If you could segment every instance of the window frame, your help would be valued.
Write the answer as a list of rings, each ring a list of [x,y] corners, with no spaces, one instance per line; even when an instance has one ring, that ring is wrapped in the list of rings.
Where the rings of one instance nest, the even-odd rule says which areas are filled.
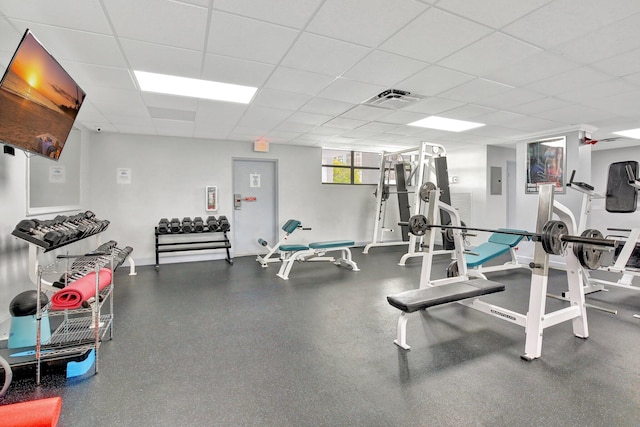
[[[348,169],[349,171],[350,182],[325,182],[323,180],[322,184],[335,185],[377,185],[379,180],[379,174],[380,166],[372,167],[374,166],[359,166],[354,164],[356,158],[355,154],[357,153],[376,154],[381,157],[381,153],[356,150],[347,150],[328,148],[323,148],[322,151],[323,155],[325,150],[330,151],[342,151],[350,153],[350,165],[344,165],[324,164],[324,154],[322,157],[321,168],[329,168]],[[378,171],[378,176],[375,183],[355,183],[355,174],[356,170],[374,170]]]

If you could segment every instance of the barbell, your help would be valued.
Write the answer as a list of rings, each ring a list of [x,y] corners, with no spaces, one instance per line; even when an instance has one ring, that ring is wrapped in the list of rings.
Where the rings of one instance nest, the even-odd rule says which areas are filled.
[[[420,199],[424,202],[429,202],[429,195],[431,191],[437,188],[435,184],[431,182],[426,182],[421,185],[419,191],[419,195]],[[382,188],[382,193],[381,197],[383,201],[388,200],[390,194],[409,194],[413,191],[390,191],[388,184],[384,184]],[[372,195],[377,196],[377,188]]]
[[[551,220],[544,224],[541,233],[514,230],[494,229],[450,225],[430,224],[427,218],[423,215],[413,215],[407,223],[399,223],[399,225],[407,225],[411,233],[418,236],[422,236],[432,228],[450,230],[477,231],[522,236],[540,243],[547,254],[562,255],[568,243],[574,243],[573,251],[582,266],[589,269],[597,269],[600,265],[601,255],[605,248],[614,248],[619,245],[619,241],[603,238],[599,230],[591,229],[586,230],[577,236],[567,234],[568,228],[564,221]]]

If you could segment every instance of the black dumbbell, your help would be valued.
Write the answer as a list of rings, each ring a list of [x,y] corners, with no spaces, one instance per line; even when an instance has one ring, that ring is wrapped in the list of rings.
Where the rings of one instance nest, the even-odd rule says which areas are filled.
[[[215,216],[208,216],[206,220],[206,222],[207,228],[209,232],[214,232],[218,230],[218,222]]]
[[[226,216],[225,216],[220,215],[218,219],[219,225],[218,231],[222,232],[226,232],[230,230],[230,224]]]
[[[28,220],[26,219],[21,221],[16,225],[15,230],[32,235],[41,240],[45,242],[50,246],[54,246],[58,245],[63,236],[62,234],[56,231],[48,231],[44,232],[36,228],[40,225],[38,220]]]
[[[185,233],[191,233],[193,230],[192,222],[190,217],[184,217],[182,221],[182,231]]]
[[[165,234],[170,233],[170,229],[169,222],[167,218],[161,218],[158,223],[158,232],[161,234]]]
[[[180,232],[181,228],[180,222],[178,218],[172,218],[170,224],[170,228],[172,233],[176,233]]]
[[[204,230],[204,222],[202,218],[203,217],[195,217],[193,221],[193,225],[195,233],[196,232],[203,232]]]

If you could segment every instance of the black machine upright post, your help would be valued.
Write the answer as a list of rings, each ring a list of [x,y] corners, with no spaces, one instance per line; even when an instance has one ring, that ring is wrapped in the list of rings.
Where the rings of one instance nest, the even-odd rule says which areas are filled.
[[[399,211],[400,221],[403,222],[410,221],[411,213],[409,202],[409,196],[407,188],[405,172],[405,162],[399,162],[395,164],[396,176],[397,197],[399,206]],[[409,241],[410,238],[409,233],[409,227],[404,225],[401,226],[402,232],[402,237],[403,241]]]
[[[447,163],[447,159],[444,157],[434,157],[436,173],[437,188],[441,190],[440,200],[447,205],[451,205],[451,195],[449,185],[449,180]],[[443,210],[440,210],[440,218],[441,224],[446,225],[451,223],[451,219],[449,213]],[[455,249],[454,242],[443,238],[443,249],[447,250],[451,250]]]

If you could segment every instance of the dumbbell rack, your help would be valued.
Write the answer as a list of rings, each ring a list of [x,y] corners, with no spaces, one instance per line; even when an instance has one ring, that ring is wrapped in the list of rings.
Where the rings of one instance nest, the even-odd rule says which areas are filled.
[[[37,290],[38,294],[36,318],[37,324],[37,331],[35,351],[36,375],[36,383],[40,385],[41,369],[41,362],[50,360],[63,359],[86,354],[91,350],[95,350],[95,360],[94,371],[98,373],[99,347],[101,342],[107,334],[110,341],[113,337],[113,299],[112,295],[114,285],[113,268],[113,254],[109,256],[100,256],[90,257],[83,255],[79,257],[69,256],[59,256],[55,262],[46,266],[38,268],[38,277]],[[75,269],[96,272],[96,294],[100,296],[92,303],[76,309],[51,310],[51,302],[44,306],[41,305],[40,297],[43,286],[47,282],[43,277],[52,275],[56,276],[69,274],[72,259]],[[40,325],[43,315],[51,318],[62,316],[63,320],[51,334],[50,339],[45,343],[41,343],[40,330]],[[112,273],[111,283],[99,291],[98,281],[100,268],[109,268]],[[103,313],[102,308],[107,301],[109,306],[107,313]]]
[[[218,249],[226,249],[226,256],[225,260],[231,265],[233,265],[233,260],[230,254],[231,243],[227,235],[227,231],[210,232],[206,227],[204,232],[194,233],[176,232],[163,234],[158,232],[158,227],[155,227],[155,270],[159,270],[159,258],[160,253],[164,253],[190,251],[213,250]],[[224,239],[208,240],[201,239],[185,241],[182,240],[170,242],[161,242],[160,237],[191,236],[207,236],[214,233],[223,233]]]

